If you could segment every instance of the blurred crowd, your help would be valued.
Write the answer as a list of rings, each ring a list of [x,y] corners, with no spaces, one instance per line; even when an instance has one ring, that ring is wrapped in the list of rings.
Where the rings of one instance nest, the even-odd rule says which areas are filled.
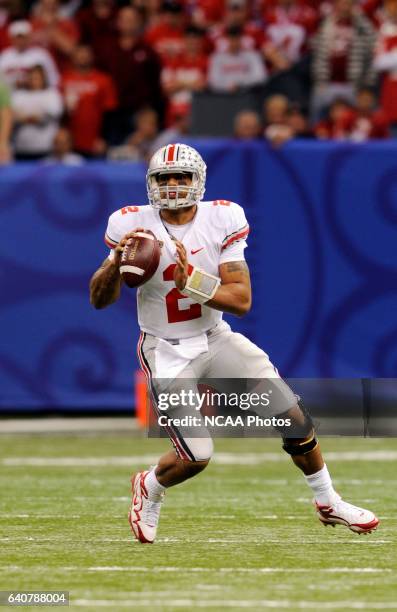
[[[234,118],[234,138],[244,140],[265,138],[277,147],[294,137],[359,141],[397,136],[397,0],[90,0],[0,0],[0,164],[14,160],[42,160],[46,163],[82,164],[86,159],[146,160],[157,147],[189,135],[193,95],[198,92],[212,92],[230,95],[264,88],[263,109],[241,108]]]

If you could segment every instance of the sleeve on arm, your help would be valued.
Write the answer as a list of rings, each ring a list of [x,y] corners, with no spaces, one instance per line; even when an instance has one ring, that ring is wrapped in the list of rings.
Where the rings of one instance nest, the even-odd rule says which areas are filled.
[[[243,208],[237,204],[231,202],[230,209],[230,213],[229,222],[226,230],[226,234],[221,244],[220,262],[221,264],[229,261],[240,261],[244,260],[244,249],[246,248],[247,244],[246,240],[250,230]]]
[[[114,217],[116,213],[113,213],[109,218],[104,238],[105,243],[110,249],[114,249],[120,241],[123,236],[122,234],[122,230],[120,229],[115,221]]]
[[[244,251],[247,245],[246,240],[240,240],[242,241],[237,241],[230,245],[225,251],[221,252],[219,263],[222,264],[227,262],[238,261],[245,261]]]

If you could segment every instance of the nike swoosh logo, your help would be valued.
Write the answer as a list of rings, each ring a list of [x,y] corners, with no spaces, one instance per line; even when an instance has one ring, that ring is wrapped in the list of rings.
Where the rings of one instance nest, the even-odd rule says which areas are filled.
[[[191,250],[191,254],[193,255],[199,252],[205,248],[203,247],[200,248],[195,250]]]

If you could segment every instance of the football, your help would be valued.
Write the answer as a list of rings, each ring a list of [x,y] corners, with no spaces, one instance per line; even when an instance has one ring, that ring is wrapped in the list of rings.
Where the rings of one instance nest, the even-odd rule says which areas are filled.
[[[120,273],[124,282],[131,288],[138,287],[148,281],[155,273],[158,267],[160,258],[160,247],[155,235],[149,230],[136,232],[135,236],[129,239],[122,252],[120,262]]]

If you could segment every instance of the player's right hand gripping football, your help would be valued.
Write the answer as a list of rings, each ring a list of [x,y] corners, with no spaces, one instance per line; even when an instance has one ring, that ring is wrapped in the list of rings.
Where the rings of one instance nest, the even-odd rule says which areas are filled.
[[[118,244],[114,249],[115,257],[114,256],[114,261],[115,265],[119,266],[120,264],[121,255],[125,246],[130,239],[134,237],[137,232],[142,232],[147,231],[143,228],[135,228],[134,230],[128,233],[122,238]]]

